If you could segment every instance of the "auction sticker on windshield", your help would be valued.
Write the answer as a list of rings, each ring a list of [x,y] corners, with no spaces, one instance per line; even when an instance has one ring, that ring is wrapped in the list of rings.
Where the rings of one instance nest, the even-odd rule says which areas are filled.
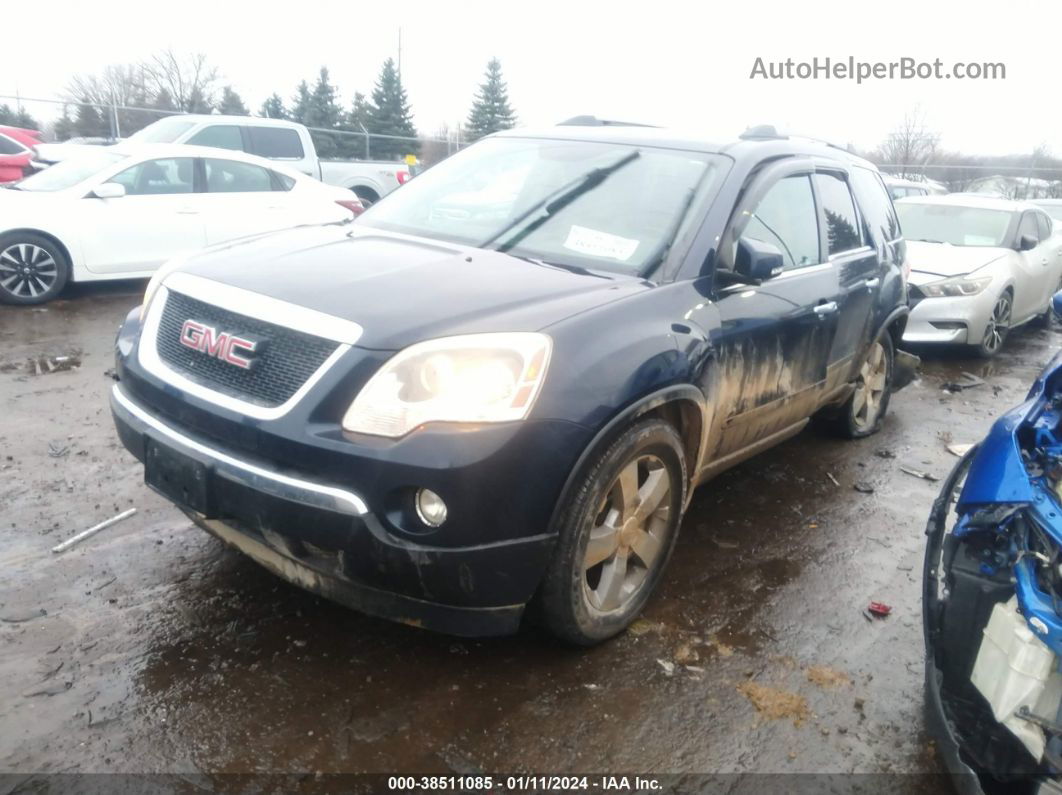
[[[639,245],[640,241],[621,237],[604,232],[572,224],[567,240],[563,243],[564,247],[581,254],[597,257],[605,257],[624,261],[628,261]]]

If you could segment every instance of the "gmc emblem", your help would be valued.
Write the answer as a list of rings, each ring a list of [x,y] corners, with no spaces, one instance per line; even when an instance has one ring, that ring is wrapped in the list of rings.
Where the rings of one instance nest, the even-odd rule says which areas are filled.
[[[246,370],[251,369],[255,362],[251,357],[259,347],[259,341],[245,338],[228,332],[220,332],[214,327],[189,319],[183,323],[180,334],[180,344]]]

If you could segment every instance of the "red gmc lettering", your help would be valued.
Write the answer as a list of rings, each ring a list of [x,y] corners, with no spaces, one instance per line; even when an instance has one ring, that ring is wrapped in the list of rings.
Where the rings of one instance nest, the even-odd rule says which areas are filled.
[[[213,327],[189,319],[183,323],[179,340],[182,345],[188,347],[244,369],[250,369],[253,363],[251,359],[240,355],[240,351],[253,354],[257,347],[257,342],[225,332],[219,332]]]

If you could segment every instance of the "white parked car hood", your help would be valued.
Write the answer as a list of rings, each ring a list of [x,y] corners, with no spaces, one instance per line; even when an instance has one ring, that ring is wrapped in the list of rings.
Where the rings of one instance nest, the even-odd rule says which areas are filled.
[[[911,283],[920,284],[945,278],[967,274],[1009,255],[1010,249],[995,247],[965,246],[955,246],[944,243],[932,243],[908,240],[907,245],[907,261],[911,269]]]

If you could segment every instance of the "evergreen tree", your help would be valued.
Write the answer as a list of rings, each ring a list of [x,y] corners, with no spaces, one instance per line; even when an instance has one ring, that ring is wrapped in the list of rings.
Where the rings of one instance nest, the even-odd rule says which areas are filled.
[[[497,58],[492,58],[488,63],[484,81],[475,97],[468,119],[467,131],[472,141],[500,130],[510,129],[515,126],[515,115],[509,103],[507,87],[502,77],[500,63]]]
[[[218,105],[218,110],[220,114],[231,115],[250,116],[250,112],[244,104],[238,93],[229,84],[223,88],[221,99]]]
[[[82,137],[105,137],[110,135],[110,125],[99,109],[94,105],[88,103],[84,97],[77,107],[73,124],[73,128],[76,135]]]
[[[60,118],[56,120],[53,126],[53,132],[54,136],[57,141],[64,141],[75,135],[74,121],[69,114],[69,107],[64,104]]]
[[[290,118],[297,122],[305,124],[305,120],[311,101],[311,93],[308,85],[304,79],[299,84],[297,88],[296,94],[292,99],[292,104],[290,114]]]
[[[193,86],[188,96],[186,112],[196,114],[209,114],[213,110],[213,106],[201,89],[197,86]]]
[[[288,113],[284,105],[282,100],[278,94],[274,93],[262,104],[259,115],[266,118],[281,119],[288,119]]]
[[[160,110],[172,111],[176,112],[178,109],[169,91],[164,88],[159,90],[151,104],[151,107]]]
[[[344,126],[358,134],[348,134],[341,137],[340,144],[341,156],[359,158],[366,157],[365,141],[362,128],[368,130],[370,122],[369,115],[370,106],[364,94],[355,91],[351,112],[344,117]]]
[[[372,94],[372,102],[368,110],[368,122],[366,126],[370,133],[394,136],[402,136],[415,139],[416,133],[406,93],[403,87],[393,59],[389,57],[384,63],[378,80]],[[393,159],[408,154],[419,154],[419,141],[390,138],[374,138],[372,142],[371,155],[376,158]]]
[[[337,101],[337,90],[331,83],[328,69],[322,66],[318,78],[310,95],[303,123],[311,128],[311,136],[321,157],[337,157],[341,152],[340,140],[343,136],[324,133],[319,130],[330,130],[339,128],[344,116],[342,109]]]
[[[12,109],[7,103],[0,105],[0,124],[27,129],[40,130],[40,125],[36,120],[22,108],[16,109]]]

